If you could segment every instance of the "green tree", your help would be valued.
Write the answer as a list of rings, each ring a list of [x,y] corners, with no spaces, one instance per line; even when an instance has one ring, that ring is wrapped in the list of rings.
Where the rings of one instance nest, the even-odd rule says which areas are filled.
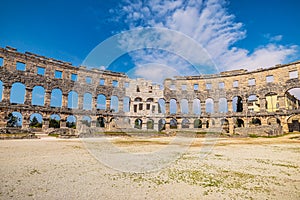
[[[30,127],[41,128],[42,128],[42,123],[39,122],[36,116],[34,116],[30,121],[30,125],[29,123]]]

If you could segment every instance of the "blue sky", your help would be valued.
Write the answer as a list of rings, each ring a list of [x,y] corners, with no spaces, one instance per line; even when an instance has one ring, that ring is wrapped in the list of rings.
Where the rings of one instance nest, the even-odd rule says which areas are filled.
[[[28,51],[66,61],[71,62],[76,66],[80,65],[92,49],[103,41],[117,33],[138,27],[161,27],[178,31],[185,34],[201,44],[208,52],[220,71],[241,68],[252,70],[256,68],[272,66],[279,63],[286,63],[300,59],[300,28],[300,0],[275,0],[269,1],[251,0],[209,0],[201,1],[197,0],[157,1],[130,1],[126,0],[98,1],[94,0],[78,1],[39,1],[35,0],[23,1],[10,0],[1,2],[0,23],[0,46],[4,47],[8,45],[16,48],[22,52]],[[111,66],[97,66],[111,70],[127,72],[150,79],[148,71],[153,69],[154,76],[161,73],[161,65],[174,67],[176,72],[165,75],[182,75],[195,74],[182,59],[165,52],[154,50],[141,50],[134,52],[130,52],[120,58]]]

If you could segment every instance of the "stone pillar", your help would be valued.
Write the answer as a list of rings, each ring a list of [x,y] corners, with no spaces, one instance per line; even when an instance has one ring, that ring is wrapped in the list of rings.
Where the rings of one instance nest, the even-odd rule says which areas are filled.
[[[119,100],[118,105],[118,113],[123,113],[123,100],[121,100],[123,99]],[[143,106],[143,108],[144,108],[144,107]]]
[[[78,109],[83,109],[83,95],[79,94],[78,95]]]
[[[2,102],[7,103],[11,102],[10,101],[11,86],[12,85],[3,84],[3,93]]]
[[[277,97],[278,99],[279,105],[279,109],[282,110],[286,110],[285,96],[279,96]]]
[[[43,124],[42,128],[43,130],[47,130],[49,127],[49,119],[47,118],[48,119],[44,118],[43,120]]]
[[[229,134],[231,134],[231,135],[235,133],[234,130],[235,120],[231,117],[232,118],[228,118],[229,126]]]
[[[108,99],[107,97],[106,102],[106,110],[110,111],[108,110],[110,110],[111,99]]]
[[[232,101],[232,99],[228,99],[230,100],[227,100],[227,105],[228,111],[229,113],[233,112]]]
[[[214,100],[213,106],[214,112],[212,113],[219,113],[219,101],[218,100]]]
[[[63,94],[62,97],[62,108],[63,108],[67,109],[68,107],[68,94]]]
[[[188,114],[194,114],[193,109],[193,101],[189,101],[188,104]]]
[[[244,114],[248,112],[248,109],[247,100],[248,99],[244,98],[242,99],[243,111]]]
[[[165,110],[167,115],[171,114],[170,113],[170,102],[167,102],[166,100],[165,105]]]
[[[176,114],[181,114],[182,113],[181,110],[180,102],[178,101],[176,101]]]
[[[263,97],[259,99],[260,105],[260,112],[266,112],[266,99],[267,98]]]
[[[205,100],[203,103],[202,101],[200,102],[201,106],[201,115],[205,114],[206,112],[206,107]]]
[[[51,91],[47,91],[49,90],[45,91],[45,100],[44,98],[45,103],[45,107],[50,107],[51,97]]]

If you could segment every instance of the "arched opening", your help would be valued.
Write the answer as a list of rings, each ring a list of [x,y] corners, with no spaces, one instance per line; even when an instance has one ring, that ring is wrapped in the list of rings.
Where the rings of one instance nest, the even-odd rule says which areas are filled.
[[[9,113],[7,117],[6,115],[7,125],[7,127],[16,127],[20,128],[22,127],[23,117],[22,119],[22,114],[19,112],[11,112],[13,113]]]
[[[32,105],[43,106],[44,106],[44,105],[45,89],[41,86],[35,86],[32,91]]]
[[[105,122],[106,122],[104,117],[100,116],[97,118],[96,127],[99,127],[104,128],[105,126]]]
[[[243,105],[242,98],[239,96],[235,96],[232,100],[232,106],[233,112],[242,112],[243,110]]]
[[[194,128],[202,128],[202,121],[200,119],[196,119],[195,121],[194,119]]]
[[[275,117],[271,117],[267,119],[267,124],[270,125],[280,125],[281,123],[279,119]]]
[[[138,97],[137,97],[133,100],[136,102],[142,102],[142,98]]]
[[[158,122],[158,131],[162,131],[165,130],[165,126],[166,122],[164,119],[160,119]]]
[[[119,104],[118,100],[119,101],[117,96],[111,96],[111,100],[110,109],[112,112],[119,112],[118,106]]]
[[[106,96],[102,94],[99,94],[97,97],[97,109],[102,110],[106,110]]]
[[[50,106],[53,107],[62,107],[62,91],[60,89],[56,88],[57,89],[53,89],[51,93],[51,99]]]
[[[185,118],[185,119],[182,120],[182,122],[181,127],[184,128],[189,128],[189,124],[190,124],[189,120]]]
[[[227,113],[228,111],[227,103],[227,99],[225,98],[220,98],[219,101],[219,112],[222,113]]]
[[[81,121],[83,125],[88,126],[86,127],[91,127],[91,117],[87,116],[83,116]]]
[[[0,79],[0,103],[2,101],[3,95],[3,83]]]
[[[83,110],[92,110],[92,94],[90,93],[85,93],[83,97]]]
[[[66,126],[66,127],[76,129],[76,121],[77,121],[75,116],[73,115],[71,115],[67,117]]]
[[[300,109],[300,88],[293,88],[285,92],[285,108],[288,110],[295,110]]]
[[[124,97],[123,100],[123,112],[130,112],[130,98],[128,97]]]
[[[29,127],[32,128],[42,128],[43,123],[43,119],[41,114],[37,113],[32,114],[30,116],[30,120]]]
[[[209,99],[206,99],[205,103],[206,109],[206,113],[214,113],[214,102],[212,98],[207,98]]]
[[[68,94],[68,108],[75,109],[79,108],[78,107],[78,93],[74,91],[70,91]]]
[[[25,85],[21,83],[17,82],[12,85],[10,96],[10,102],[13,104],[24,104],[25,100],[25,94],[26,92]]]
[[[49,128],[60,128],[60,116],[56,114],[52,114],[50,117],[49,122]]]
[[[170,102],[170,114],[176,114],[177,112],[177,101],[175,99],[171,99]]]
[[[142,120],[140,119],[136,119],[135,121],[134,128],[138,129],[142,129]]]
[[[152,119],[148,119],[147,124],[147,129],[154,129],[154,121]]]
[[[181,113],[184,114],[188,114],[189,112],[188,104],[188,100],[186,99],[182,99],[181,102],[181,107],[180,105],[181,109]]]
[[[165,104],[165,100],[161,98],[161,99],[158,100],[158,113],[166,114],[164,113],[166,113]]]
[[[252,95],[250,95],[247,99],[247,106],[249,111],[252,112],[258,112],[260,111],[260,107],[259,98],[254,94]]]
[[[237,120],[236,118],[236,127],[244,127],[244,121],[242,119],[238,118]]]
[[[292,115],[294,116],[289,117],[287,121],[288,125],[289,132],[293,132],[295,131],[299,132],[300,130],[300,115],[298,114],[296,115]]]
[[[265,95],[266,99],[266,108],[267,112],[276,112],[279,108],[279,104],[277,96],[279,96],[275,93],[269,93]]]
[[[252,118],[251,123],[253,125],[261,125],[261,120],[257,118]]]
[[[226,119],[221,119],[221,126],[223,130],[227,133],[229,133],[229,121]]]
[[[170,120],[170,129],[177,129],[177,120],[173,118]]]
[[[201,103],[199,99],[194,99],[193,102],[193,114],[198,115],[202,114],[201,113]]]

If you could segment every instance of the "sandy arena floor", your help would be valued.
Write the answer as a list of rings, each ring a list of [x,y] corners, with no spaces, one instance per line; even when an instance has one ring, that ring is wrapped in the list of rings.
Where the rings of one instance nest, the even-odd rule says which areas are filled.
[[[48,137],[32,140],[0,140],[0,199],[143,199],[281,199],[300,199],[300,145],[299,134],[290,134],[279,138],[219,138],[211,143],[206,143],[204,138],[195,139],[185,152],[180,155],[178,159],[171,162],[165,168],[150,172],[139,173],[118,171],[104,164],[95,158],[89,146],[80,139],[59,139]],[[100,147],[103,141],[109,141],[110,145],[128,153],[133,154],[146,152],[150,154],[171,145],[172,138],[135,138],[115,137],[99,140]],[[209,153],[205,158],[201,156],[204,150]],[[178,141],[176,145],[185,146]]]

